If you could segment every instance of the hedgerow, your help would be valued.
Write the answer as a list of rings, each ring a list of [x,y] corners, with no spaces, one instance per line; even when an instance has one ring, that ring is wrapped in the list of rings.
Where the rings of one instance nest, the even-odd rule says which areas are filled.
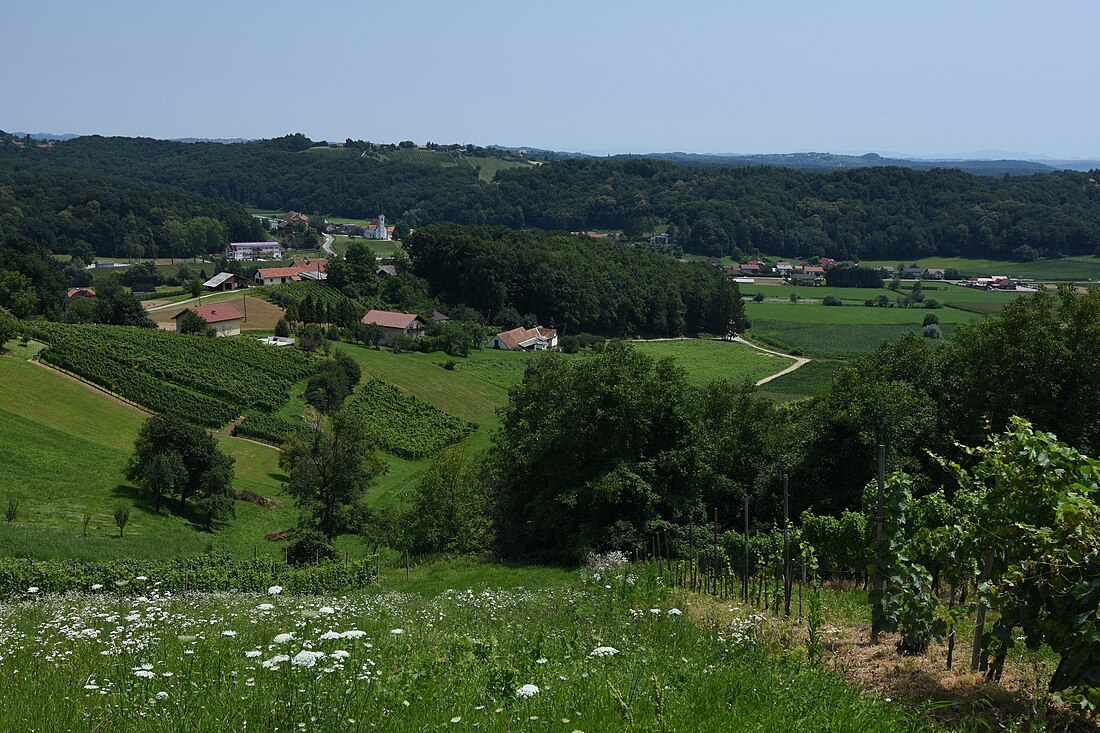
[[[373,378],[357,389],[345,404],[345,409],[362,417],[385,451],[404,458],[418,459],[435,455],[445,447],[460,441],[476,428],[474,424],[450,415],[379,379]]]
[[[161,592],[224,592],[233,591],[265,593],[274,586],[280,586],[281,592],[292,594],[312,594],[333,593],[365,587],[373,582],[377,575],[377,557],[348,562],[334,561],[299,567],[261,558],[236,560],[222,554],[215,553],[191,558],[177,558],[167,562],[151,562],[128,560],[98,563],[50,560],[40,561],[22,558],[0,558],[0,597],[43,593],[94,592],[124,595],[144,595],[154,588]]]

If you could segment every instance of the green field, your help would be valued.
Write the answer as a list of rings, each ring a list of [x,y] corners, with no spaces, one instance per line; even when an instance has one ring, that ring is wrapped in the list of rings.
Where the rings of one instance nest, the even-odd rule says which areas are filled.
[[[6,682],[0,730],[224,731],[407,731],[479,729],[489,731],[690,731],[697,733],[740,731],[833,731],[837,733],[916,733],[931,721],[879,695],[864,697],[837,672],[778,651],[771,620],[762,614],[723,615],[723,626],[703,622],[707,600],[669,593],[642,567],[594,580],[549,569],[502,570],[461,561],[445,564],[421,583],[406,583],[400,574],[375,589],[335,597],[232,594],[116,598],[96,593],[36,597],[0,606],[0,674]],[[485,575],[503,580],[505,587],[486,586]],[[430,593],[433,580],[446,585]]]
[[[13,497],[21,500],[17,525],[0,525],[0,555],[96,557],[115,556],[160,557],[198,553],[210,547],[221,547],[236,555],[252,554],[281,555],[281,546],[264,540],[265,533],[294,525],[297,512],[292,508],[266,509],[238,500],[236,519],[214,534],[199,531],[189,517],[171,513],[133,512],[124,538],[118,540],[112,514],[117,503],[142,505],[122,474],[146,414],[47,368],[25,360],[27,353],[15,349],[0,355],[0,438],[5,448],[5,460],[0,462],[0,497]],[[219,439],[222,448],[237,459],[235,488],[280,499],[278,453],[273,448],[222,435]],[[80,536],[83,514],[91,514],[88,542]]]
[[[747,379],[753,382],[793,365],[792,359],[765,353],[735,342],[690,339],[669,341],[634,342],[634,348],[657,358],[672,357],[687,371],[689,383],[701,386],[717,379],[724,379],[735,382],[741,382]]]
[[[919,321],[906,324],[875,324],[794,322],[787,320],[773,320],[754,317],[753,327],[743,334],[747,339],[780,349],[790,351],[797,350],[806,355],[830,358],[844,358],[865,355],[875,351],[884,340],[894,341],[909,332],[921,336],[922,327]],[[954,332],[954,325],[948,323],[941,325],[942,336],[949,339]],[[827,310],[837,310],[841,308],[818,307]],[[926,340],[929,346],[939,342]]]
[[[415,148],[405,148],[370,154],[373,158],[384,161],[395,161],[428,167],[436,167],[440,168],[455,167],[459,165],[454,154],[413,147]]]
[[[830,386],[838,371],[845,365],[844,361],[813,359],[796,370],[765,383],[758,388],[759,393],[770,397],[780,403],[792,402],[825,392]]]
[[[1100,281],[1100,258],[1091,256],[1074,256],[1057,259],[1049,259],[1021,262],[975,258],[949,257],[930,257],[916,260],[915,264],[923,268],[957,268],[964,277],[977,276],[1003,275],[1045,281]],[[877,267],[885,265],[897,266],[898,260],[870,260],[859,263],[867,267]],[[909,261],[904,261],[905,265],[914,264]]]
[[[400,240],[372,240],[359,237],[352,239],[346,235],[334,234],[333,250],[340,255],[346,254],[349,244],[353,241],[367,244],[374,253],[375,257],[381,259],[392,257],[403,250]]]
[[[521,161],[507,161],[500,158],[486,157],[463,157],[462,160],[473,169],[479,169],[479,177],[486,182],[493,182],[497,172],[501,170],[519,168],[534,168],[534,166]]]
[[[746,314],[754,323],[758,320],[784,321],[802,324],[857,325],[890,324],[922,324],[924,317],[929,314],[935,314],[941,322],[954,324],[970,322],[978,318],[977,314],[952,308],[927,309],[922,307],[867,307],[861,303],[841,306],[825,306],[816,301],[792,303],[766,301],[762,303],[749,302],[745,304]]]

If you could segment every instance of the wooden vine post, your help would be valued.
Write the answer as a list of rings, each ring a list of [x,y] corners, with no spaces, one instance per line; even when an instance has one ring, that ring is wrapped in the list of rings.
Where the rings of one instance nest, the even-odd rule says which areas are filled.
[[[872,578],[872,591],[880,591],[882,586],[882,580],[879,570],[882,535],[884,495],[885,487],[885,445],[880,443],[878,447],[878,471],[877,504],[875,525],[874,562]],[[880,631],[880,622],[882,610],[881,601],[876,593],[876,599],[873,605],[872,612],[871,643],[877,643]]]
[[[749,540],[749,498],[747,492],[744,498],[744,565],[742,581],[742,597],[744,603],[748,603],[750,599],[750,583],[749,579],[750,567]]]
[[[783,539],[783,572],[784,594],[784,614],[789,617],[790,613],[792,586],[789,535],[790,526],[789,519],[788,484],[788,475],[783,473],[783,508],[784,516]]]
[[[719,590],[720,572],[718,546],[718,508],[714,507],[714,514],[713,546],[714,580],[714,594],[717,595]]]

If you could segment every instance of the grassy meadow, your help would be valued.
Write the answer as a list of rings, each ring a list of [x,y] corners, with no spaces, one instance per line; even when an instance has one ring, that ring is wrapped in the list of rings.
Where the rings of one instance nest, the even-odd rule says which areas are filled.
[[[915,264],[923,268],[957,268],[964,277],[979,276],[1001,275],[1045,281],[1070,281],[1077,282],[1100,281],[1100,258],[1092,256],[1073,256],[1057,259],[1041,259],[1030,262],[1021,262],[975,258],[951,257],[930,257],[916,260]],[[865,267],[877,267],[885,265],[896,266],[900,261],[877,260],[860,262]],[[912,264],[909,260],[904,265]]]
[[[413,582],[384,574],[377,588],[337,597],[232,594],[163,596],[154,589],[139,598],[83,594],[51,597],[33,594],[0,607],[0,676],[7,681],[0,729],[170,731],[212,730],[419,731],[431,729],[509,731],[839,731],[878,733],[926,730],[926,718],[881,696],[862,697],[839,673],[805,663],[798,653],[783,653],[762,634],[767,616],[749,612],[719,623],[707,620],[693,599],[664,589],[644,567],[582,575],[547,569],[508,569],[461,561],[415,572]]]
[[[749,379],[754,382],[789,367],[794,363],[792,359],[765,353],[736,342],[692,339],[688,340],[635,342],[634,348],[657,358],[672,357],[688,372],[688,381],[699,387],[717,379],[726,379],[737,383]]]

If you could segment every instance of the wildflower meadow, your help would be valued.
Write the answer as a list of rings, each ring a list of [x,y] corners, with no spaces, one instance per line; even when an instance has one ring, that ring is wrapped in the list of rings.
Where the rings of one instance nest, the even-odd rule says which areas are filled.
[[[100,590],[51,594],[29,589],[0,609],[0,731],[185,731],[204,730],[321,731],[479,729],[494,731],[642,731],[820,730],[881,732],[924,729],[915,715],[884,700],[862,698],[833,673],[773,654],[755,637],[760,616],[720,625],[697,619],[651,574],[621,564],[580,573],[575,583],[541,588],[447,589],[437,593],[400,592],[386,582],[350,595],[293,597],[277,585],[256,593],[174,593],[153,587],[143,596],[105,594]]]

